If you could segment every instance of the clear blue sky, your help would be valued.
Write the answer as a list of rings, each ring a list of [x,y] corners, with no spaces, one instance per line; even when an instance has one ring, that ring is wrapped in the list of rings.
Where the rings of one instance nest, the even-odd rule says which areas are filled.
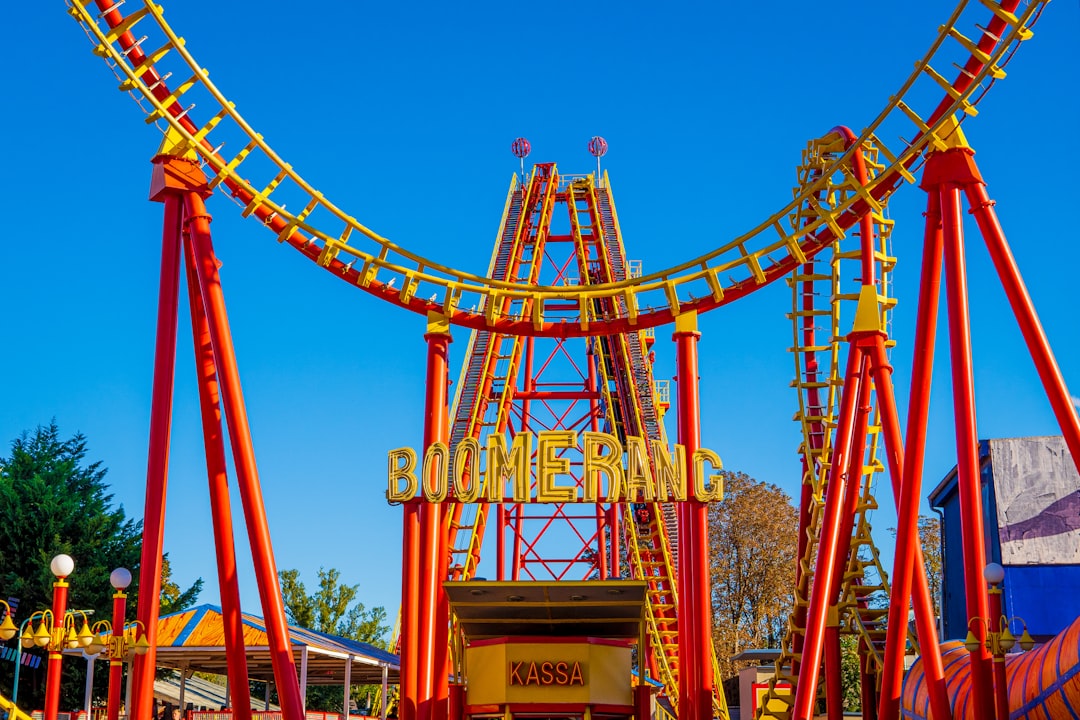
[[[555,7],[505,3],[199,2],[165,2],[167,16],[240,111],[313,184],[375,230],[446,263],[482,273],[487,264],[509,177],[518,165],[508,146],[520,134],[531,139],[534,161],[556,161],[564,172],[589,172],[588,137],[602,134],[628,253],[655,269],[692,257],[744,231],[787,201],[804,143],[841,123],[860,129],[874,117],[927,46],[951,6],[940,2],[807,4],[593,3]],[[151,158],[159,141],[57,0],[24,4],[9,32],[2,71],[6,239],[0,246],[0,440],[55,418],[64,433],[83,432],[127,513],[142,516],[162,208],[146,200]],[[319,566],[339,568],[368,605],[384,605],[392,617],[399,601],[400,512],[383,502],[385,451],[404,444],[420,445],[424,320],[390,307],[324,274],[216,196],[210,210],[279,568],[299,568],[310,585]],[[966,130],[1073,394],[1080,394],[1080,322],[1074,309],[1080,69],[1074,47],[1080,24],[1077,2],[1055,2]],[[797,494],[798,463],[787,288],[778,284],[702,319],[704,439],[727,464]],[[973,225],[969,230],[979,432],[984,437],[1057,433]],[[189,330],[181,320],[166,543],[177,581],[207,580],[203,601],[216,601],[217,591]],[[900,305],[895,318],[897,389],[904,414],[925,195],[906,186],[891,203]],[[954,463],[947,362],[937,369],[925,482],[931,488]],[[890,544],[891,499],[883,491],[875,522],[882,545]],[[254,582],[241,544],[242,603],[258,613]],[[660,377],[672,376],[671,345],[659,342]],[[458,362],[467,337],[460,331],[452,349]]]

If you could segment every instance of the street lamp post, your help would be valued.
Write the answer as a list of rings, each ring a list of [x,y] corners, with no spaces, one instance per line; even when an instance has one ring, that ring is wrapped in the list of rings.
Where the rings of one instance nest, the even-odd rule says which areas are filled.
[[[115,590],[113,597],[113,622],[103,620],[93,624],[92,639],[85,651],[91,655],[96,655],[108,649],[110,662],[107,708],[107,720],[118,720],[119,716],[123,664],[130,652],[141,655],[146,653],[149,647],[144,627],[143,636],[138,636],[139,620],[130,631],[126,627],[125,619],[126,607],[126,595],[124,591],[131,583],[131,572],[124,568],[117,568],[110,574],[110,582]]]
[[[53,585],[52,628],[52,641],[49,645],[44,712],[44,720],[56,720],[58,714],[63,639],[63,631],[68,591],[66,579],[74,569],[74,560],[66,554],[59,554],[51,560],[50,569],[57,579]],[[40,628],[44,629],[45,623],[43,618]]]
[[[105,620],[96,622],[92,631],[93,638],[86,650],[87,654],[96,655],[109,649],[109,697],[106,709],[107,720],[117,720],[120,716],[120,693],[124,662],[133,653],[137,655],[145,655],[151,644],[146,638],[146,627],[143,628],[143,635],[138,635],[139,620],[129,631],[124,620],[127,597],[123,590],[132,583],[132,573],[124,568],[118,568],[109,575],[109,581],[117,592],[112,594],[112,622]]]
[[[125,626],[126,595],[124,591],[131,583],[131,572],[124,568],[117,568],[110,574],[110,582],[115,590],[113,597],[113,612],[112,629],[119,627],[122,632]],[[119,714],[123,660],[123,655],[114,650],[110,655],[110,663],[107,708],[107,720],[118,720]]]
[[[1008,688],[1005,667],[1005,655],[1018,642],[1010,629],[1010,622],[1017,619],[1024,627],[1019,643],[1022,650],[1027,651],[1034,647],[1034,642],[1023,620],[1017,617],[1007,618],[1002,611],[1002,583],[1004,579],[1004,569],[999,563],[988,563],[984,570],[984,578],[989,584],[989,618],[974,617],[969,620],[969,630],[965,643],[966,648],[972,653],[980,651],[980,642],[970,628],[972,623],[982,623],[987,630],[985,644],[993,658],[993,677],[995,701],[995,713],[998,720],[1009,720]]]

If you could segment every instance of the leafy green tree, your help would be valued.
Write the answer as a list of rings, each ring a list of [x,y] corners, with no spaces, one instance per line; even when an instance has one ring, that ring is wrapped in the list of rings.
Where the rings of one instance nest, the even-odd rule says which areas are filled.
[[[159,603],[159,615],[163,616],[184,610],[195,604],[201,592],[204,583],[201,577],[196,579],[190,588],[183,590],[172,580],[171,567],[167,553],[163,559],[162,579]]]
[[[325,570],[321,567],[318,571],[319,587],[311,596],[300,578],[299,571],[294,569],[280,571],[279,576],[284,605],[290,623],[312,630],[368,643],[384,649],[388,648],[387,634],[390,630],[385,609],[381,607],[366,608],[363,603],[356,601],[360,585],[348,585],[340,583],[340,572],[336,569]],[[307,703],[308,709],[338,712],[342,711],[343,690],[340,686],[308,687]],[[354,686],[350,696],[358,701],[373,690],[375,686]]]
[[[340,584],[340,572],[336,569],[325,570],[321,567],[318,571],[319,589],[309,597],[305,586],[299,577],[299,571],[294,569],[281,571],[279,575],[285,609],[290,622],[301,627],[360,641],[386,649],[387,645],[386,634],[389,630],[385,608],[380,607],[366,608],[363,603],[355,602],[360,586]]]
[[[9,457],[0,457],[0,595],[19,599],[14,621],[20,624],[34,612],[51,607],[54,579],[48,567],[52,558],[63,552],[73,557],[76,566],[69,580],[68,608],[94,612],[91,620],[111,619],[112,593],[108,575],[118,566],[132,570],[133,584],[128,590],[130,608],[137,603],[138,570],[141,546],[141,522],[127,517],[122,506],[115,506],[105,478],[107,471],[100,461],[87,462],[87,439],[80,433],[63,439],[55,420],[13,440]],[[65,659],[60,708],[82,707],[86,663]],[[43,707],[45,659],[39,668],[23,667],[20,673],[19,706],[31,709]],[[95,688],[106,688],[107,663],[96,663]],[[13,673],[0,672],[0,693],[10,697]],[[177,591],[177,597],[189,597],[201,587],[201,580],[187,591]]]
[[[68,608],[94,611],[97,618],[110,616],[112,590],[108,576],[115,567],[136,568],[139,562],[141,523],[127,517],[122,507],[113,507],[113,498],[105,482],[106,470],[100,462],[86,462],[87,440],[80,432],[64,440],[55,421],[22,435],[12,443],[10,456],[0,459],[0,587],[4,595],[20,598],[15,620],[27,619],[35,610],[51,607],[53,577],[49,569],[51,558],[65,552],[76,561],[70,581]],[[19,699],[21,707],[43,707],[45,662],[33,671],[24,666],[21,673]],[[68,708],[81,706],[86,664],[68,661],[65,668],[60,707]],[[10,692],[10,674],[4,673],[4,693]]]

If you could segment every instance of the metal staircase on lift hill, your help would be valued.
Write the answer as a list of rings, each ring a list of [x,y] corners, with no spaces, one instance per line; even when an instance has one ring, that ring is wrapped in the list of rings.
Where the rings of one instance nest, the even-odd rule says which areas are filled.
[[[456,448],[465,437],[479,438],[485,428],[504,432],[508,418],[508,396],[516,384],[520,364],[514,361],[519,355],[521,338],[487,331],[472,332],[465,354],[465,367],[451,411],[451,448]],[[519,186],[516,177],[512,180],[496,244],[489,267],[488,277],[499,280],[535,282],[540,270],[544,237],[550,222],[550,213],[544,210],[553,204],[556,187],[551,167],[540,166],[526,186]],[[449,505],[448,547],[451,553],[450,580],[469,579],[475,574],[487,517],[487,506],[483,504],[467,505]]]
[[[619,231],[618,220],[606,176],[598,186],[593,176],[559,177],[552,165],[537,165],[526,186],[512,183],[489,270],[491,278],[538,284],[544,247],[556,205],[566,204],[579,282],[591,284],[621,281],[631,273]],[[649,664],[652,675],[664,683],[668,698],[674,707],[678,696],[678,631],[675,575],[678,531],[674,504],[642,503],[623,506],[625,532],[605,540],[612,548],[621,546],[622,557],[613,558],[612,574],[621,574],[618,565],[625,559],[633,576],[648,582],[647,621],[650,651]],[[651,365],[651,333],[635,332],[588,340],[589,359],[598,375],[603,427],[624,442],[627,435],[668,443]],[[451,415],[451,448],[467,437],[508,432],[515,389],[522,379],[522,338],[481,331],[472,333]],[[487,520],[487,505],[448,505],[452,579],[467,579],[475,575]],[[596,300],[589,309],[595,318],[626,313],[625,298]],[[500,315],[528,315],[527,300],[505,300]],[[718,717],[728,717],[721,692],[714,699]]]
[[[630,564],[635,577],[647,581],[649,600],[647,614],[650,649],[650,669],[665,685],[669,701],[677,710],[677,691],[679,675],[676,576],[678,545],[676,507],[673,503],[627,504],[625,511]],[[658,402],[657,384],[653,377],[650,348],[654,338],[652,333],[633,332],[596,338],[593,350],[603,383],[602,387],[610,427],[623,443],[628,436],[642,437],[649,443],[655,439],[667,447],[668,441]],[[587,216],[593,237],[599,237],[599,261],[590,264],[587,275],[589,283],[616,282],[628,279],[628,264],[609,185],[606,175],[599,186],[590,181],[571,187],[572,216]],[[606,307],[603,301],[596,301],[593,311],[602,315],[615,310],[625,315],[624,299],[619,298],[619,308]],[[727,709],[721,690],[714,695],[714,708],[718,716],[727,717]],[[572,227],[580,227],[586,223],[572,220]],[[650,453],[649,459],[655,473],[655,462]]]

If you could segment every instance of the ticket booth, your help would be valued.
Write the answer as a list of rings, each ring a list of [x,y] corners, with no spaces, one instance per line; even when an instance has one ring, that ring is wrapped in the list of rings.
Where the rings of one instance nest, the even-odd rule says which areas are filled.
[[[444,583],[456,624],[459,662],[451,703],[451,720],[650,720],[652,712],[651,684],[636,680],[645,676],[639,662],[647,653],[634,653],[635,648],[644,647],[645,582],[620,580],[572,582],[498,582],[476,581]]]

